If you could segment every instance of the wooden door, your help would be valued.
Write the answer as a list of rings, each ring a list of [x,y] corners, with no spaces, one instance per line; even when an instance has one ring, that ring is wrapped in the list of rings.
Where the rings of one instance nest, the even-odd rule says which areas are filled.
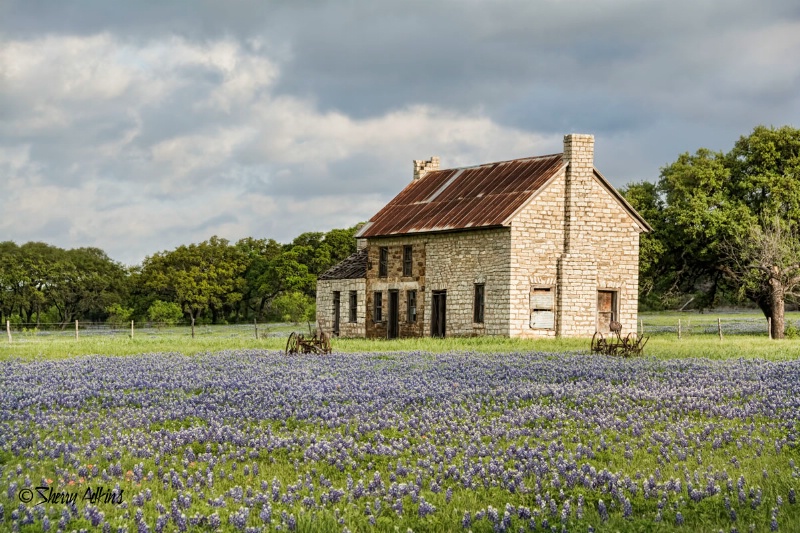
[[[597,294],[597,331],[603,333],[609,333],[611,322],[616,320],[616,291],[599,290]]]
[[[394,339],[399,336],[399,290],[389,290],[389,297],[388,321],[387,334],[387,338]]]
[[[446,290],[440,291],[433,291],[432,294],[431,337],[445,337],[446,329]]]

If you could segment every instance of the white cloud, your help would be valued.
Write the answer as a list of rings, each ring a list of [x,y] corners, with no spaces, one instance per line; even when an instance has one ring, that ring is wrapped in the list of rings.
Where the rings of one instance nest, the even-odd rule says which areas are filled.
[[[464,114],[427,105],[410,106],[370,118],[356,119],[335,111],[320,112],[312,99],[274,93],[274,82],[281,75],[275,63],[228,39],[196,44],[177,37],[136,45],[105,33],[86,37],[53,35],[29,41],[10,41],[0,48],[0,68],[7,73],[8,100],[28,106],[16,113],[12,125],[1,130],[0,168],[11,168],[14,192],[3,201],[3,232],[14,240],[45,240],[64,247],[88,245],[103,247],[111,256],[132,264],[155,251],[208,238],[212,234],[234,239],[249,236],[264,236],[287,240],[303,231],[345,226],[367,219],[411,178],[410,160],[437,154],[450,166],[535,154],[558,144],[554,139],[499,126],[478,109]],[[376,173],[349,161],[369,161]]]

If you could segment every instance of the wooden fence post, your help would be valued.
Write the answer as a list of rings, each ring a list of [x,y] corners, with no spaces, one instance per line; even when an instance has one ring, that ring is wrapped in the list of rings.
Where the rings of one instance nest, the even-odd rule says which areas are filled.
[[[258,330],[257,319],[254,319],[254,326],[255,334],[255,338],[258,339]]]
[[[719,339],[723,341],[723,337],[721,325],[721,318],[718,317],[718,327]]]
[[[640,326],[640,332],[641,330],[640,336],[643,336],[644,334],[643,320],[640,318],[639,322]]]
[[[134,322],[135,321],[131,320],[131,339],[135,338],[134,337]]]
[[[680,341],[681,337],[681,319],[679,319],[678,322],[678,338]]]
[[[75,336],[76,340],[79,340],[79,321],[77,320],[75,320]]]
[[[6,327],[7,325],[7,330],[8,342],[11,343],[12,343],[12,336],[10,326],[10,320],[7,320]]]
[[[769,339],[771,339],[773,338],[771,328],[771,317],[767,317]]]

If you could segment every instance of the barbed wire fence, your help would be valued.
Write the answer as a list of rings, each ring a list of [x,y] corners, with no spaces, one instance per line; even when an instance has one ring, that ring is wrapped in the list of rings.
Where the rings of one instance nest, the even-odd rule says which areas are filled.
[[[676,318],[673,324],[665,324],[665,319],[658,319],[649,323],[647,318],[640,319],[637,330],[640,334],[659,335],[675,335],[680,338],[684,336],[699,335],[716,335],[720,336],[739,335],[759,335],[770,336],[771,323],[767,318],[743,317],[722,317],[712,318],[706,317],[700,318],[688,316],[685,318]],[[787,317],[785,321],[785,327],[800,329],[800,320],[792,320]]]
[[[6,321],[5,325],[7,342],[42,340],[53,338],[109,337],[124,336],[129,338],[190,335],[190,326],[155,322],[101,323],[86,321],[78,321],[66,323],[25,323]],[[675,318],[673,323],[668,323],[666,318],[641,317],[637,325],[637,333],[651,335],[674,335],[680,338],[693,335],[717,335],[721,336],[752,335],[760,335],[769,336],[769,321],[763,318],[732,316],[717,317],[692,315],[684,318]],[[254,322],[228,325],[196,325],[197,334],[236,338],[286,338],[294,331],[305,331],[306,328],[313,329],[315,324],[263,323]],[[787,328],[800,329],[800,321],[787,318],[785,322]]]
[[[187,325],[180,325],[159,322],[101,323],[86,321],[77,321],[65,323],[26,323],[6,321],[5,328],[7,342],[17,342],[27,340],[45,340],[49,338],[68,338],[79,339],[85,337],[115,337],[119,336],[131,338],[184,335],[191,336],[191,327]],[[270,323],[261,323],[255,322],[250,324],[212,325],[199,325],[195,327],[197,335],[211,335],[219,337],[242,338],[287,338],[292,331],[305,328],[306,324]]]

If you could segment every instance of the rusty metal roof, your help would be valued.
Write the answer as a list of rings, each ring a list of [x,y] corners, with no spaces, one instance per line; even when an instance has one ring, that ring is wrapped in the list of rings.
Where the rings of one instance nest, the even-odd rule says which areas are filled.
[[[368,250],[365,248],[349,256],[339,263],[323,273],[317,278],[320,280],[355,279],[365,278],[367,269]]]
[[[540,188],[565,166],[561,154],[550,155],[499,162],[470,167],[432,171],[420,179],[412,182],[370,220],[359,233],[358,237],[371,237],[415,233],[421,233],[501,226]]]

